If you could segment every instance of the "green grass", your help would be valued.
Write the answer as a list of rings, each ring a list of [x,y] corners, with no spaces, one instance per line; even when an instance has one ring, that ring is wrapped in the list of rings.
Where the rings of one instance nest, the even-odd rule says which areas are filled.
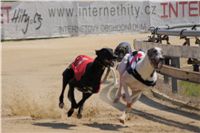
[[[180,81],[179,84],[180,89],[181,87],[181,93],[183,93],[183,95],[195,97],[200,97],[200,84],[193,83],[184,81]]]

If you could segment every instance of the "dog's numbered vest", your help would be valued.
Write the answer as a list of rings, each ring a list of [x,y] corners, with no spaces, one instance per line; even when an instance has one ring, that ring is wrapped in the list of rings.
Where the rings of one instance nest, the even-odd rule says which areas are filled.
[[[128,60],[129,64],[133,70],[134,69],[135,69],[136,66],[138,62],[139,61],[143,58],[144,58],[145,55],[143,51],[134,51],[131,56],[130,56]]]
[[[144,80],[141,76],[136,70],[135,68],[136,68],[137,63],[145,57],[145,53],[142,51],[134,51],[131,56],[130,58],[129,56],[128,62],[129,60],[129,65],[128,63],[129,68],[127,68],[128,73],[131,74],[138,80],[144,84],[148,86],[154,86],[156,83],[156,81],[146,80]],[[153,71],[152,76],[153,74],[153,73],[156,71]]]
[[[85,73],[86,68],[88,63],[90,63],[94,61],[94,59],[88,56],[84,55],[79,55],[71,65],[72,68],[74,72],[76,80],[79,81],[84,73]]]

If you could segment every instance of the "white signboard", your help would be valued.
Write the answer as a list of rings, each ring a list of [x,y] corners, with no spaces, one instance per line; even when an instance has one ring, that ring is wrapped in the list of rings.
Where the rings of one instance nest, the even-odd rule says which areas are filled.
[[[149,1],[81,1],[49,1],[25,2],[20,1],[16,2],[1,2],[1,22],[2,26],[1,31],[2,32],[1,37],[3,40],[10,39],[40,38],[56,37],[65,36],[77,36],[83,34],[88,34],[123,33],[127,32],[129,33],[141,31],[147,31],[150,26],[159,26],[168,25],[193,23],[198,24],[200,23],[200,1],[163,1],[159,2]]]

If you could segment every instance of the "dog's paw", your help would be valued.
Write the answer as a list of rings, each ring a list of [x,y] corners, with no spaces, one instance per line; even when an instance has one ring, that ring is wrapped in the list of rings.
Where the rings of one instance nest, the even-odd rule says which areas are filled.
[[[72,107],[68,112],[68,117],[71,117],[74,111],[74,109]]]
[[[77,117],[79,119],[83,118],[82,117],[82,114],[79,114],[78,112]]]
[[[61,102],[60,101],[59,106],[62,110],[64,106],[64,104],[65,103]]]
[[[125,124],[125,120],[123,119],[121,119],[119,118],[120,123]]]
[[[122,115],[123,116],[121,116],[117,119],[121,122],[119,123],[125,124],[126,117],[126,113],[124,111]]]
[[[118,118],[119,122],[123,124],[125,124],[125,118],[122,114],[122,116]]]

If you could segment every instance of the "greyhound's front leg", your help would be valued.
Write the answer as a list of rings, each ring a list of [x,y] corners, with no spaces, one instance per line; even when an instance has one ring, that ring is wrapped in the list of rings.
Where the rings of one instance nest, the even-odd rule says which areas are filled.
[[[122,97],[123,97],[123,99],[127,104],[126,108],[123,112],[119,119],[121,123],[123,123],[124,125],[126,118],[126,114],[130,112],[132,103],[130,102],[132,102],[131,99],[131,98],[128,91],[128,86],[127,85],[123,83],[124,93]]]
[[[117,86],[118,85],[118,81],[115,69],[111,67],[111,69],[110,67],[113,78],[114,85]]]
[[[131,110],[131,106],[141,97],[142,91],[140,90],[133,91],[134,90],[132,87],[132,94],[133,93],[131,97],[127,98],[128,95],[124,95],[126,96],[127,105],[126,108],[123,112],[119,119],[121,123],[125,124],[123,123],[125,123],[127,112],[128,114]],[[125,94],[126,94],[126,90],[125,89]]]
[[[79,119],[83,117],[82,116],[83,106],[85,102],[92,94],[93,93],[82,93],[83,95],[81,100],[78,104],[79,108],[77,116]]]
[[[68,112],[68,117],[69,117],[73,114],[74,110],[74,108],[77,108],[77,104],[75,100],[74,93],[74,87],[70,85],[69,88],[68,94],[68,98],[71,102],[71,107],[69,111]]]
[[[105,83],[107,79],[111,69],[109,68],[111,67],[108,67],[105,75],[102,81],[101,82],[101,83]]]
[[[127,84],[125,84],[123,85],[124,89],[124,95],[123,93],[122,97],[125,102],[127,102],[127,107],[130,107],[131,102],[131,98],[128,91],[128,87]]]

